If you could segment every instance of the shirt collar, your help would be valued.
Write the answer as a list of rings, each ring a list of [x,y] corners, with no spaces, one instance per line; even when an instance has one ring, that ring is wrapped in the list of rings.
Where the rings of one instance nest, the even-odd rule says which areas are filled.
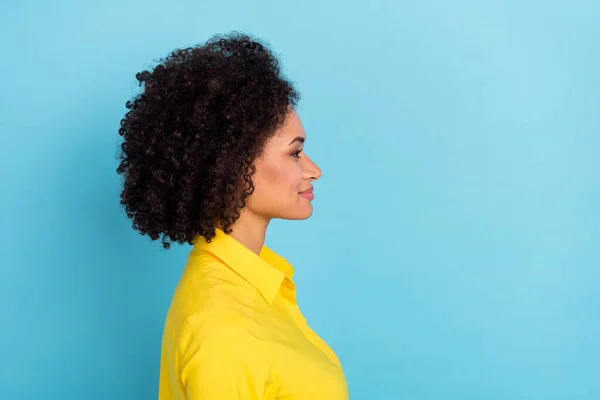
[[[292,264],[264,244],[258,255],[246,247],[234,238],[220,229],[215,227],[216,236],[208,244],[203,235],[197,235],[193,242],[195,249],[204,249],[215,255],[258,290],[268,303],[272,304],[280,288],[283,281],[286,277],[291,281],[294,271]]]

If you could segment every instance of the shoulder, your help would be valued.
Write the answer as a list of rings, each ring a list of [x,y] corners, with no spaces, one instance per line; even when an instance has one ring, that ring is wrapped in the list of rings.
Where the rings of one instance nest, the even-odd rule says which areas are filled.
[[[184,321],[178,344],[178,352],[184,365],[192,359],[202,360],[208,364],[232,362],[242,359],[249,361],[264,358],[264,351],[260,350],[262,345],[258,339],[252,332],[247,319],[235,313],[216,310],[202,310],[191,315]]]
[[[174,292],[169,311],[169,317],[179,322],[175,324],[182,326],[184,322],[188,325],[197,326],[202,321],[204,328],[211,327],[224,323],[233,325],[244,324],[252,320],[254,312],[254,304],[257,292],[251,285],[219,259],[209,253],[199,253],[191,252],[181,277]]]
[[[215,343],[229,343],[233,339],[244,339],[252,337],[248,318],[239,313],[233,312],[231,310],[215,309],[202,309],[190,315],[183,321],[182,336],[191,336]]]

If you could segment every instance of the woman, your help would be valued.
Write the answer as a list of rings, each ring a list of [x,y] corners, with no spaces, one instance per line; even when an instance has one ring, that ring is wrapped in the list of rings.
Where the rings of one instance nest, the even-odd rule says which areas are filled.
[[[303,150],[306,135],[295,108],[300,97],[291,83],[282,76],[277,59],[267,47],[248,35],[234,32],[226,36],[214,36],[202,46],[175,51],[152,70],[135,75],[145,90],[127,103],[128,110],[119,130],[124,139],[118,172],[125,177],[121,200],[136,230],[162,242],[166,249],[170,248],[169,240],[193,245],[167,314],[163,333],[160,370],[159,399],[244,399],[335,400],[349,398],[342,366],[335,354],[308,325],[298,307],[292,267],[286,259],[264,245],[268,223],[274,218],[296,220],[307,219],[312,215],[313,183],[321,177],[321,171]]]

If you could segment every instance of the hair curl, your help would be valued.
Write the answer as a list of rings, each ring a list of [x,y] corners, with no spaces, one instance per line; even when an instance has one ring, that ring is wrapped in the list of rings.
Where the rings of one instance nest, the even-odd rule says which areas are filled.
[[[126,103],[128,111],[120,123],[119,134],[123,137],[117,170],[124,178],[120,200],[135,230],[156,240],[162,236],[163,248],[170,249],[169,239],[173,242],[192,244],[196,235],[201,234],[210,242],[215,236],[215,227],[219,224],[225,232],[231,233],[231,227],[238,218],[247,198],[254,190],[252,176],[256,171],[253,163],[261,154],[266,142],[283,123],[290,107],[296,107],[300,97],[292,82],[285,79],[280,70],[280,62],[268,47],[249,35],[234,31],[227,35],[213,35],[204,45],[175,50],[150,71],[145,70],[136,74],[140,87],[145,84],[144,90]]]

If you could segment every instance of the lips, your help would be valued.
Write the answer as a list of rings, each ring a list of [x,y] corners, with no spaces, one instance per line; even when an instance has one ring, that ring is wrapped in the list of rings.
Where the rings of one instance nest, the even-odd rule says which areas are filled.
[[[314,187],[312,187],[304,191],[298,193],[301,194],[309,194],[313,193],[314,189]]]

